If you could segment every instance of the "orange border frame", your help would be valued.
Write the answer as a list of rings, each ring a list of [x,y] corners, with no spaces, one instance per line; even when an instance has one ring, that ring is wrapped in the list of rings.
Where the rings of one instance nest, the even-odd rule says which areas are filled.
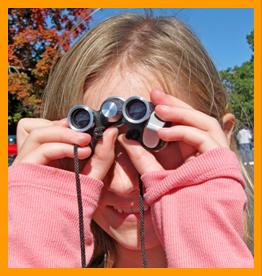
[[[261,111],[261,34],[261,0],[215,0],[211,1],[201,0],[196,1],[192,0],[178,0],[174,1],[162,0],[161,4],[154,1],[142,0],[126,0],[125,3],[115,0],[109,3],[109,1],[96,0],[93,4],[86,1],[73,0],[63,1],[59,0],[55,1],[45,0],[46,1],[33,0],[24,1],[18,0],[9,0],[8,2],[3,0],[0,4],[0,20],[1,24],[0,33],[0,53],[1,57],[0,70],[0,84],[1,90],[0,110],[1,130],[0,137],[1,145],[0,149],[1,155],[1,165],[2,169],[1,178],[1,225],[0,229],[1,237],[1,245],[0,270],[3,275],[22,274],[28,275],[55,274],[68,275],[72,273],[79,275],[86,272],[89,275],[94,273],[99,274],[117,275],[121,273],[132,274],[134,269],[91,269],[87,270],[77,269],[53,269],[46,271],[46,269],[8,269],[7,264],[7,250],[8,246],[7,237],[7,192],[7,180],[8,176],[7,169],[7,137],[8,129],[7,125],[8,95],[8,76],[7,72],[8,64],[8,13],[7,9],[12,7],[21,8],[63,8],[66,6],[68,8],[80,7],[93,8],[101,7],[106,8],[146,8],[254,8],[254,24],[255,58],[254,62],[255,76],[254,106],[255,110],[255,127],[254,132],[255,140],[255,166],[254,170],[255,188],[255,223],[255,244],[254,248],[255,254],[255,268],[251,269],[218,269],[182,269],[178,268],[162,269],[136,269],[135,273],[142,274],[155,274],[162,273],[170,275],[174,273],[181,275],[204,275],[220,275],[222,272],[225,276],[230,275],[247,275],[249,276],[262,275],[261,266],[261,243],[261,168]]]

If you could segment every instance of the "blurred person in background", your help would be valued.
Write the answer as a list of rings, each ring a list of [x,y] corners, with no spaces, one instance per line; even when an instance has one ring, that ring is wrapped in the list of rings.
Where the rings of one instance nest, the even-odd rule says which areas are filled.
[[[244,165],[254,165],[253,158],[252,144],[253,138],[250,130],[245,126],[242,126],[244,127],[240,129],[236,136],[239,146],[242,159]]]

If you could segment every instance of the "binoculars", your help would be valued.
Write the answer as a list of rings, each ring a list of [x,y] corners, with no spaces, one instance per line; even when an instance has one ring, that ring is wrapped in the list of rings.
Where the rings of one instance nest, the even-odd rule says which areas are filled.
[[[160,150],[166,143],[159,138],[157,132],[160,128],[164,127],[166,123],[157,117],[154,111],[154,105],[150,102],[141,97],[133,96],[125,100],[119,97],[110,97],[105,100],[98,111],[92,109],[84,105],[74,105],[69,111],[67,118],[69,127],[78,132],[84,132],[89,133],[92,137],[91,147],[94,146],[97,140],[102,137],[104,129],[112,125],[118,128],[126,125],[126,138],[136,140],[145,148],[151,150]]]

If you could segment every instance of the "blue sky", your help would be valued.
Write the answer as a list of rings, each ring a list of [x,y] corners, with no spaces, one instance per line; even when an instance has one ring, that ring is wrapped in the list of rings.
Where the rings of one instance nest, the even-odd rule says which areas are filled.
[[[250,33],[253,29],[253,9],[150,9],[154,15],[175,15],[189,26],[200,39],[206,48],[218,69],[221,70],[237,65],[241,65],[245,61],[249,60],[252,53],[246,41],[246,35]],[[144,13],[146,9],[101,9],[93,15],[93,19],[91,25],[91,27],[107,18],[125,11],[141,12]]]

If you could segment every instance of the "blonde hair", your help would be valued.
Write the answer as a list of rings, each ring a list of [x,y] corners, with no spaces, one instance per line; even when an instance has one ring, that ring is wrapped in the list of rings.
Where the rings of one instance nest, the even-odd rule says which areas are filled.
[[[157,78],[167,93],[178,97],[190,102],[195,108],[214,117],[222,124],[222,117],[227,111],[227,97],[218,73],[215,67],[201,43],[188,27],[173,17],[153,17],[149,15],[126,13],[106,20],[78,40],[69,51],[63,55],[51,74],[45,92],[43,116],[48,119],[53,120],[66,117],[68,111],[71,106],[81,102],[83,98],[83,93],[92,81],[102,78],[104,73],[117,65],[124,69],[143,67]],[[98,225],[92,225],[96,230],[94,234],[99,249],[94,254],[93,261],[101,254],[111,252],[110,256],[115,256],[114,249],[105,242],[101,242],[101,233],[96,236]],[[109,263],[113,266],[113,257]]]

